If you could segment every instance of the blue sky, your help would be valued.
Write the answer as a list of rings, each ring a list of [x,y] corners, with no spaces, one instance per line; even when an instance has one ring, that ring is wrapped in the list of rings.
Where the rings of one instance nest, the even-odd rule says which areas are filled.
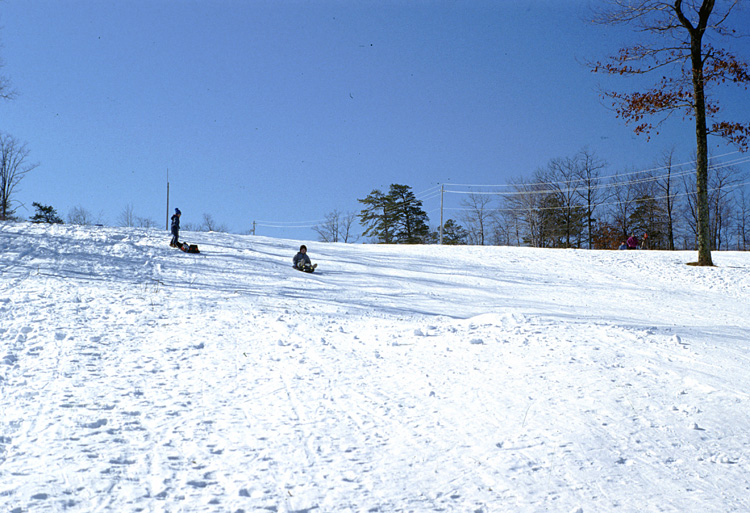
[[[694,147],[693,122],[673,119],[650,142],[622,123],[601,99],[600,89],[626,85],[590,72],[584,62],[605,57],[635,37],[631,30],[590,24],[589,2],[545,0],[510,1],[484,0],[264,0],[4,0],[0,5],[2,71],[20,94],[14,101],[0,103],[0,129],[29,144],[30,159],[41,164],[23,180],[15,198],[27,205],[16,213],[28,218],[34,201],[54,206],[62,216],[78,205],[113,225],[128,204],[139,215],[165,226],[167,171],[170,184],[170,207],[181,207],[184,223],[200,223],[205,212],[237,234],[249,231],[256,220],[258,235],[316,240],[310,227],[332,211],[360,211],[359,198],[395,183],[408,185],[423,199],[433,227],[439,222],[439,197],[433,193],[440,183],[493,185],[530,174],[556,157],[571,156],[585,147],[610,164],[605,173],[649,166],[672,145],[683,160],[689,160]],[[726,116],[745,121],[750,115],[746,91],[729,96],[724,105]],[[459,216],[460,194],[446,198],[446,218]],[[737,39],[735,49],[750,59],[750,42]],[[727,151],[725,146],[714,144],[714,152]]]

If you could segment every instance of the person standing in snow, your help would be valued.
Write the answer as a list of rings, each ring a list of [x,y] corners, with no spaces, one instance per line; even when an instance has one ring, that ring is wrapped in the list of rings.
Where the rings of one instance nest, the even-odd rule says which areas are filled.
[[[180,223],[181,212],[179,208],[175,208],[175,214],[171,218],[171,228],[172,238],[170,244],[171,247],[177,247],[178,243]]]
[[[307,253],[307,248],[305,245],[301,245],[299,251],[293,258],[293,263],[294,267],[300,270],[308,272],[313,272],[317,265],[318,264],[312,264],[310,259]]]
[[[627,249],[631,250],[636,249],[638,249],[639,242],[637,237],[633,234],[627,239]]]

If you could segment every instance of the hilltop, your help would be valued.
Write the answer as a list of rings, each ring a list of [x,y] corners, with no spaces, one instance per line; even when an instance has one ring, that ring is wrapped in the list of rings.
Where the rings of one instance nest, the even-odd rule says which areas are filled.
[[[715,268],[688,267],[694,252],[596,251],[495,247],[398,246],[329,244],[217,233],[183,233],[180,238],[199,245],[202,253],[193,256],[168,247],[169,235],[160,230],[5,223],[0,228],[0,510],[17,513],[42,511],[329,512],[457,512],[746,511],[750,509],[750,373],[750,253],[714,252]],[[290,260],[302,242],[320,268],[312,275],[293,270]]]

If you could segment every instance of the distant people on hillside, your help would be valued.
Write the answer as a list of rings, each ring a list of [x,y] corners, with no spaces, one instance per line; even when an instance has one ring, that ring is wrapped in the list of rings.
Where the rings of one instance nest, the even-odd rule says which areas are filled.
[[[638,249],[639,241],[635,234],[632,234],[627,240],[626,245],[627,243],[627,249],[631,250]]]
[[[307,248],[305,245],[301,245],[299,251],[293,258],[293,264],[296,269],[307,272],[313,272],[317,266],[317,264],[312,264],[310,259],[307,253]]]
[[[172,238],[170,244],[171,247],[178,247],[179,241],[178,242],[179,236],[180,222],[181,212],[179,208],[175,208],[175,214],[171,218],[171,228]]]
[[[618,248],[620,250],[627,250],[628,248],[628,247],[626,242],[622,242]]]
[[[644,233],[641,241],[640,248],[643,249],[648,249],[648,234],[646,233]]]

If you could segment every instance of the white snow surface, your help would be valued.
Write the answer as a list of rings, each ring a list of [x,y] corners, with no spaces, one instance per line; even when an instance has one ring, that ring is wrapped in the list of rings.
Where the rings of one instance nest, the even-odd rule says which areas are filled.
[[[687,266],[696,252],[554,250],[504,247],[397,246],[306,243],[319,271],[305,275],[290,266],[300,241],[214,233],[183,233],[181,238],[199,245],[202,254],[190,255],[168,247],[169,235],[161,230],[0,223],[0,512],[484,512],[748,512],[750,502],[750,253],[714,252],[715,268]]]

